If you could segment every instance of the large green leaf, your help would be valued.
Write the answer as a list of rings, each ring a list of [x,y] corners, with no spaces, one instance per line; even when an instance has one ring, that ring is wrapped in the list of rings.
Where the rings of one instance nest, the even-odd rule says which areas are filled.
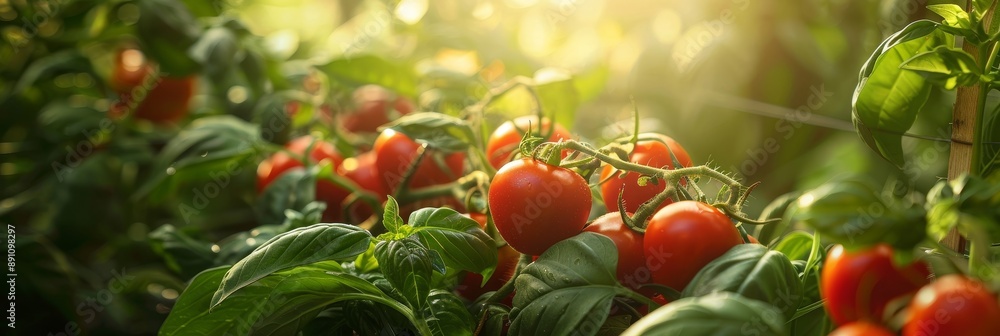
[[[232,116],[215,116],[198,119],[186,127],[166,145],[157,157],[152,176],[140,187],[135,196],[139,198],[149,195],[154,202],[161,200],[171,195],[178,184],[187,181],[207,180],[211,181],[219,188],[225,188],[236,174],[247,166],[256,166],[256,162],[252,162],[251,158],[257,153],[256,146],[260,140],[257,126],[246,122]],[[218,181],[208,180],[214,177]]]
[[[403,65],[395,64],[376,56],[369,55],[334,59],[327,63],[316,66],[333,79],[349,85],[358,86],[365,84],[375,84],[385,87],[402,95],[412,97],[416,95],[418,79],[412,68]]]
[[[426,321],[435,336],[449,336],[472,335],[475,329],[474,321],[472,316],[466,308],[464,302],[457,296],[451,292],[435,289],[430,292],[428,299],[428,304],[424,311]]]
[[[367,250],[372,238],[367,231],[354,226],[343,224],[318,224],[290,231],[276,236],[255,250],[248,256],[234,265],[226,273],[225,277],[212,298],[212,306],[217,306],[236,291],[276,271],[297,266],[310,264],[325,260],[347,261]]]
[[[595,233],[585,232],[554,245],[542,254],[538,260],[529,265],[517,279],[514,301],[515,310],[511,312],[513,319],[510,332],[515,335],[566,335],[576,332],[582,335],[595,335],[607,317],[614,297],[628,291],[616,281],[617,253],[615,245],[609,238]]]
[[[874,53],[862,69],[852,102],[852,119],[859,134],[868,146],[895,165],[902,167],[904,163],[901,141],[902,136],[912,125],[930,93],[931,85],[919,73],[899,68],[904,62],[918,54],[932,50],[938,46],[946,44],[947,40],[945,33],[932,29],[937,25],[930,21],[916,21],[903,30],[887,39]]]
[[[766,303],[746,298],[730,293],[716,293],[709,296],[685,298],[671,303],[656,310],[639,320],[621,335],[623,336],[656,335],[665,336],[716,335],[787,335],[783,319],[779,310]]]
[[[381,269],[389,283],[405,297],[412,307],[422,309],[426,307],[431,284],[432,275],[435,269],[433,258],[441,258],[415,239],[408,238],[400,240],[379,241],[375,248],[375,257],[380,265],[392,265]]]
[[[925,211],[920,207],[904,205],[903,200],[893,199],[883,199],[868,185],[858,182],[831,182],[803,194],[796,203],[789,220],[800,221],[817,231],[825,239],[853,248],[865,247],[880,243],[887,243],[901,250],[909,250],[925,239]]]
[[[438,252],[448,267],[482,274],[484,279],[489,279],[496,267],[498,255],[495,242],[487,233],[482,230],[476,221],[449,208],[425,208],[415,211],[410,215],[409,224],[415,228],[415,233],[423,244],[429,248]]]
[[[782,238],[773,248],[773,250],[783,253],[791,260],[807,260],[810,254],[814,237],[810,234],[802,231],[795,231]]]
[[[236,57],[239,47],[236,36],[231,30],[225,27],[215,27],[205,31],[191,47],[188,51],[190,58],[199,63],[208,75],[214,78],[220,78],[223,73],[233,65],[232,63]]]
[[[794,315],[803,297],[802,287],[796,270],[789,259],[781,252],[771,251],[759,244],[742,244],[734,247],[702,268],[682,293],[682,297],[698,297],[717,292],[732,292],[747,298],[766,302],[781,310],[787,320]]]
[[[161,328],[159,335],[221,335],[225,334],[252,335],[294,334],[328,305],[346,300],[363,300],[384,305],[409,316],[412,322],[412,311],[389,298],[380,290],[368,282],[351,275],[341,273],[339,265],[334,262],[323,262],[272,274],[234,294],[224,302],[212,308],[211,301],[216,288],[222,283],[226,268],[222,267],[208,270],[196,276],[180,297]]]
[[[974,57],[961,49],[939,46],[930,51],[919,53],[907,60],[900,66],[904,69],[916,71],[930,81],[936,84],[940,84],[950,90],[959,85],[966,86],[978,84],[981,78],[981,71]]]

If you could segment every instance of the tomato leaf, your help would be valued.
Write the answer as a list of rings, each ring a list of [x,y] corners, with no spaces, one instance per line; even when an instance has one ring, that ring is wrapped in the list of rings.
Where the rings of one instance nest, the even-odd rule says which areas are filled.
[[[811,250],[814,237],[808,233],[801,231],[794,231],[781,239],[773,248],[773,250],[785,254],[790,260],[807,260]]]
[[[622,334],[622,336],[649,335],[677,336],[684,335],[788,335],[780,311],[769,304],[730,293],[716,293],[707,296],[686,298],[673,302],[654,311],[638,321]]]
[[[926,227],[925,211],[920,207],[904,205],[902,200],[884,200],[870,186],[857,182],[833,182],[821,186],[802,195],[794,206],[790,220],[800,221],[814,229],[825,238],[852,248],[866,247],[882,242],[887,243],[899,250],[910,250],[926,237]]]
[[[936,24],[930,21],[922,20],[913,23],[887,39],[873,54],[863,67],[852,101],[852,119],[859,134],[867,145],[887,160],[901,168],[904,163],[901,141],[901,135],[910,128],[929,95],[931,87],[919,73],[899,68],[904,61],[920,53],[928,51],[946,42],[945,34],[935,29]]]
[[[217,266],[214,262],[215,254],[212,250],[210,243],[197,240],[178,230],[173,225],[167,224],[158,228],[149,234],[149,243],[152,250],[162,257],[171,269],[181,274],[184,278],[188,278],[207,268]]]
[[[595,233],[585,232],[555,244],[547,250],[534,262],[527,266],[516,280],[514,303],[515,310],[510,313],[513,318],[510,333],[516,335],[562,335],[577,332],[584,335],[594,335],[607,317],[614,297],[626,290],[616,281],[617,254],[615,245],[609,238]]]
[[[399,232],[401,228],[405,225],[399,215],[399,207],[397,202],[392,196],[388,196],[383,215],[383,224],[387,231],[394,234]]]
[[[193,44],[202,32],[201,26],[188,9],[182,2],[162,0],[146,0],[138,2],[139,12],[139,19],[136,24],[136,33],[143,44],[143,51],[159,64],[162,74],[170,76],[185,76],[199,71],[199,64],[192,59],[187,53],[188,48]]]
[[[301,209],[305,211],[306,207],[314,204],[316,183],[316,176],[304,168],[296,167],[283,173],[266,187],[258,198],[256,209],[262,223],[280,223],[286,219],[286,212],[290,210],[295,211]],[[318,205],[325,209],[328,205]]]
[[[410,216],[409,222],[415,229],[415,233],[422,243],[430,249],[439,253],[448,267],[483,274],[484,281],[489,279],[496,267],[498,256],[495,242],[487,233],[483,231],[475,220],[464,216],[449,208],[425,208],[413,212]]]
[[[430,292],[428,299],[428,304],[423,313],[429,327],[435,336],[447,336],[472,335],[475,330],[474,320],[472,316],[466,308],[463,300],[451,292],[442,290],[435,289]]]
[[[421,244],[418,240],[411,238],[399,240],[378,241],[375,248],[375,257],[380,265],[393,265],[389,267],[383,267],[382,271],[385,275],[385,279],[397,290],[401,293],[411,306],[420,309],[426,308],[434,266],[433,256],[430,250]]]
[[[787,257],[780,252],[770,251],[760,244],[741,244],[734,247],[702,268],[682,293],[682,297],[698,297],[717,292],[732,292],[747,298],[766,302],[782,311],[786,319],[791,318],[795,313],[803,296],[802,286],[795,268]]]
[[[290,231],[276,236],[255,250],[251,254],[234,265],[229,270],[212,298],[212,307],[217,306],[235,292],[276,271],[302,265],[306,265],[325,260],[347,261],[367,250],[372,238],[367,231],[354,226],[343,224],[318,224]]]
[[[186,127],[164,147],[156,159],[152,175],[138,190],[133,197],[138,198],[149,196],[152,202],[160,202],[172,193],[178,184],[188,181],[203,181],[215,176],[224,176],[226,183],[214,182],[220,188],[226,187],[233,176],[246,166],[256,166],[252,159],[257,153],[255,146],[260,141],[257,126],[241,120],[233,116],[215,116],[198,119]]]
[[[467,150],[469,146],[477,141],[474,133],[469,125],[462,119],[440,113],[430,112],[408,114],[386,125],[387,128],[393,129],[402,133],[418,142],[426,143],[432,148],[445,152],[459,152]]]
[[[412,97],[416,95],[418,79],[412,68],[394,63],[373,55],[362,55],[362,56],[334,59],[324,64],[320,64],[316,67],[325,73],[333,79],[352,86],[360,86],[366,84],[377,84],[405,96]]]
[[[77,49],[67,49],[48,54],[34,61],[24,69],[23,73],[19,74],[16,84],[13,85],[10,90],[0,95],[0,103],[5,103],[12,96],[20,93],[32,86],[39,80],[43,78],[54,78],[56,74],[65,72],[76,71],[86,71],[93,74],[93,69],[89,60]]]

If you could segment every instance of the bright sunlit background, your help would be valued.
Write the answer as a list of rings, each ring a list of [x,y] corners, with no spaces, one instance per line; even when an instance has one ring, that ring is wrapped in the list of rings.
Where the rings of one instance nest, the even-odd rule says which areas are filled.
[[[615,137],[631,129],[631,97],[635,97],[644,131],[660,131],[680,141],[698,162],[710,162],[763,184],[757,196],[766,200],[792,188],[813,186],[824,181],[877,170],[889,175],[892,169],[868,150],[854,133],[850,118],[850,102],[860,66],[881,40],[910,21],[930,15],[922,6],[942,1],[771,1],[737,0],[679,1],[530,0],[454,1],[405,0],[397,2],[369,1],[229,1],[231,11],[242,16],[255,33],[264,35],[278,54],[322,59],[347,55],[374,54],[408,63],[427,74],[441,67],[464,74],[478,74],[495,85],[518,75],[530,77],[572,74],[583,103],[572,128],[575,134],[592,140]],[[940,131],[920,126],[949,119],[948,92],[936,92],[922,118],[939,121],[919,123],[914,132],[942,139]],[[917,161],[910,173],[921,184],[931,183],[945,170],[944,158],[929,150],[929,157]],[[932,147],[933,141],[906,141],[911,152]],[[423,102],[438,95],[426,93],[418,98]]]

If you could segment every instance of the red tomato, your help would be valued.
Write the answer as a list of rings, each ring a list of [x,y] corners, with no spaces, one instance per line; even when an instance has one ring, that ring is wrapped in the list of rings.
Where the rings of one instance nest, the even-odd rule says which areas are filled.
[[[522,130],[529,130],[529,125],[533,135],[540,135],[542,130],[548,130],[550,126],[550,122],[548,118],[543,118],[540,127],[537,116],[530,116],[523,116],[516,118],[512,121],[508,121],[500,125],[492,134],[487,143],[486,154],[489,161],[493,167],[498,169],[513,158],[519,144],[523,135]],[[569,140],[573,138],[567,130],[557,123],[554,127],[548,141],[553,142],[561,140]],[[568,155],[568,150],[562,153],[563,158]]]
[[[703,267],[735,246],[744,243],[736,228],[726,215],[711,205],[694,201],[681,201],[666,206],[655,213],[649,221],[644,237],[643,243],[647,265],[655,282],[672,288],[681,292],[685,287]]]
[[[473,301],[488,292],[497,290],[505,284],[512,276],[519,260],[520,254],[508,245],[498,248],[498,262],[496,270],[486,284],[481,286],[483,277],[480,274],[472,273],[467,274],[457,288],[460,295],[468,300]],[[504,302],[510,305],[511,297],[505,298]]]
[[[827,336],[894,336],[895,334],[889,330],[879,325],[866,322],[852,322],[852,323],[842,326],[836,329]]]
[[[526,158],[508,163],[498,170],[489,188],[488,197],[489,208],[498,231],[507,242],[517,251],[532,255],[539,255],[555,243],[576,235],[581,232],[588,219],[591,206],[591,195],[587,182],[578,174],[568,169],[550,165],[538,160]]]
[[[606,181],[601,186],[602,199],[609,212],[618,212],[618,195],[624,189],[623,198],[625,202],[625,212],[636,212],[641,204],[651,199],[665,189],[666,185],[665,181],[661,180],[656,184],[650,183],[644,186],[639,186],[638,181],[640,174],[633,172],[627,173],[624,178],[617,177],[621,173],[608,164],[603,169],[600,177],[601,181]],[[672,161],[671,152],[684,167],[692,167],[692,162],[687,152],[673,139],[664,135],[653,133],[642,133],[640,137],[654,137],[663,141],[647,140],[639,141],[629,158],[630,162],[652,167],[666,167],[670,169],[675,168]],[[659,209],[673,202],[668,199],[659,205]]]
[[[262,191],[282,174],[291,169],[304,166],[301,162],[284,152],[278,152],[259,164],[257,172],[257,183],[258,193]],[[310,136],[303,136],[292,141],[286,145],[287,151],[302,155],[311,143],[316,142],[309,154],[310,160],[316,164],[324,160],[329,160],[333,166],[334,172],[341,165],[343,160],[331,143],[323,141],[316,141]],[[329,222],[337,222],[342,220],[342,214],[340,206],[350,192],[327,180],[317,180],[315,200],[326,202],[327,207],[323,215],[323,220]]]
[[[386,89],[376,85],[366,85],[355,90],[353,94],[354,111],[341,115],[341,121],[344,128],[353,133],[364,132],[373,133],[377,131],[378,127],[413,111],[414,104],[404,97],[394,95]]]
[[[597,218],[583,230],[601,234],[610,238],[616,245],[618,252],[618,261],[616,273],[619,282],[634,290],[638,290],[641,285],[649,283],[651,276],[645,260],[643,245],[643,235],[627,226],[618,212],[611,212]],[[650,291],[644,291],[644,294],[654,294]]]
[[[919,261],[904,267],[894,266],[892,260],[892,248],[884,243],[868,249],[857,251],[848,251],[841,245],[835,245],[829,252],[821,273],[820,291],[825,300],[824,304],[832,320],[838,325],[845,325],[852,322],[859,321],[882,323],[886,304],[897,298],[914,293],[922,286],[928,283],[930,271],[926,263]]]
[[[1000,305],[995,294],[988,291],[982,283],[959,275],[946,275],[919,290],[909,305],[909,316],[903,331],[904,336],[956,335],[969,336],[993,336],[1000,335]]]
[[[380,177],[375,166],[375,152],[366,152],[355,157],[344,160],[343,164],[338,167],[338,174],[346,177],[351,180],[364,190],[372,193],[378,196],[379,201],[383,202],[387,200],[386,193]],[[362,222],[373,214],[374,210],[366,203],[358,201],[352,208],[352,219],[356,222]]]
[[[173,122],[181,120],[188,114],[188,104],[194,91],[195,77],[191,76],[178,78],[170,77],[160,77],[157,82],[148,76],[154,71],[154,67],[144,56],[142,52],[137,49],[126,49],[120,50],[116,57],[110,85],[119,93],[120,99],[112,105],[109,113],[115,117],[120,117],[131,111],[135,117],[158,123]]]
[[[416,157],[420,146],[413,140],[403,134],[391,129],[385,129],[377,138],[374,145],[374,151],[376,156],[375,164],[382,179],[385,190],[391,193],[397,190],[408,168]],[[443,170],[435,161],[432,155],[438,155],[431,149],[424,157],[411,178],[409,188],[416,188],[452,182],[462,176],[465,154],[461,153],[452,153],[445,156],[443,162],[447,165],[447,170]]]

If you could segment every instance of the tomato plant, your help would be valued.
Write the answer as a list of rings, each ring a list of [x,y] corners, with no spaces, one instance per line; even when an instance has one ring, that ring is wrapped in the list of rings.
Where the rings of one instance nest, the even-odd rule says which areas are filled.
[[[704,203],[693,201],[680,201],[659,209],[650,219],[643,240],[644,253],[647,265],[655,282],[682,291],[701,268],[733,247],[743,243],[738,232],[728,217],[716,208]]]
[[[373,150],[375,154],[375,165],[378,169],[378,174],[382,179],[383,187],[388,191],[395,191],[401,185],[405,175],[419,154],[420,145],[406,135],[391,129],[385,129],[375,141]],[[450,182],[456,180],[462,175],[465,157],[463,153],[451,153],[444,156],[440,164],[435,157],[435,150],[431,149],[423,152],[424,157],[413,171],[409,181],[408,188],[415,188]]]
[[[541,136],[542,132],[551,133],[546,140],[551,141],[567,140],[572,138],[571,134],[562,126],[557,123],[553,125],[548,118],[542,118],[540,123],[537,116],[522,116],[503,123],[491,134],[487,142],[486,153],[490,163],[493,167],[498,169],[505,164],[513,159],[515,153],[517,153],[518,146],[525,132],[530,129],[532,136]],[[563,157],[568,153],[564,152]]]
[[[827,256],[827,260],[822,270],[821,293],[826,300],[825,305],[833,321],[840,325],[844,325],[857,321],[876,323],[882,322],[886,306],[893,300],[914,293],[929,281],[930,271],[927,265],[920,261],[907,265],[896,266],[892,259],[893,248],[885,245],[880,245],[867,249],[856,251],[848,251],[841,244],[832,248]]]
[[[904,336],[931,335],[995,335],[1000,333],[1000,303],[995,293],[989,291],[985,284],[960,275],[946,275],[920,289],[909,305],[909,312],[903,332]]]
[[[535,159],[526,158],[505,164],[498,172],[491,183],[488,197],[490,210],[497,228],[506,241],[517,251],[532,255],[539,255],[555,243],[580,233],[589,218],[591,200],[589,188],[586,181],[579,174],[564,168],[556,167]]]
[[[624,211],[629,212],[635,212],[641,204],[651,199],[666,188],[665,182],[661,180],[648,182],[643,185],[639,183],[640,173],[626,172],[623,176],[611,166],[605,166],[602,171],[600,177],[604,183],[601,187],[601,195],[608,211],[618,211],[619,195],[620,193],[625,205]],[[642,140],[636,142],[635,147],[629,155],[629,162],[652,167],[666,167],[670,169],[676,168],[675,160],[682,167],[689,167],[693,165],[689,155],[680,144],[671,138],[661,134],[648,133],[639,135]],[[670,204],[672,200],[668,199],[661,203],[660,207]]]
[[[310,136],[303,136],[292,141],[286,146],[288,151],[293,155],[304,156],[309,149],[308,159],[314,164],[322,162],[326,159],[335,170],[342,165],[343,159],[336,151],[332,144],[318,140]],[[289,170],[304,166],[301,161],[284,152],[277,152],[258,166],[257,173],[257,187],[259,191],[263,191],[277,178]],[[323,221],[334,222],[342,221],[341,203],[346,199],[350,192],[342,187],[328,180],[319,179],[316,184],[315,199],[326,203],[327,207],[323,214]]]

